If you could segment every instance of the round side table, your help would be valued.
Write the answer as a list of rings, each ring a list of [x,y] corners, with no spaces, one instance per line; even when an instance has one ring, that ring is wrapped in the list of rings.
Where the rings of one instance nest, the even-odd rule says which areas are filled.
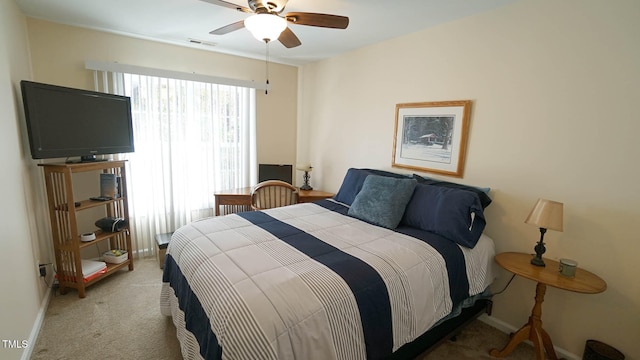
[[[580,293],[593,294],[605,291],[607,286],[605,281],[596,275],[577,267],[575,277],[562,276],[559,272],[559,262],[550,259],[544,258],[545,267],[532,265],[530,261],[533,255],[522,253],[506,252],[496,255],[495,260],[502,268],[517,275],[537,282],[535,299],[535,303],[530,316],[528,322],[512,335],[511,339],[502,350],[493,349],[489,352],[492,356],[501,358],[510,354],[519,343],[528,339],[533,342],[535,352],[537,360],[545,360],[545,350],[550,360],[558,360],[549,334],[542,328],[541,311],[547,285],[561,289]]]

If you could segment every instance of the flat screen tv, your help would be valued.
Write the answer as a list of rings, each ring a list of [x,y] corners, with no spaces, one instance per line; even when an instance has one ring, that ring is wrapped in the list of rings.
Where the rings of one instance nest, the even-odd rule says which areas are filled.
[[[96,155],[112,154],[134,152],[134,146],[130,97],[27,81],[21,81],[21,86],[32,159],[65,158],[71,163],[71,157],[80,157],[80,161],[96,161]]]
[[[292,184],[292,165],[266,164],[259,164],[258,175],[258,181],[260,182],[268,180],[280,180]]]

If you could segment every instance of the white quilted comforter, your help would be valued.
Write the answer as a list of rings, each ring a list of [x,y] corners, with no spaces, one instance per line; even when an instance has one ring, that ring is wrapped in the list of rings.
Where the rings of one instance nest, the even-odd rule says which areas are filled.
[[[463,298],[482,293],[494,278],[492,271],[494,248],[493,241],[484,235],[472,250],[435,236],[435,245],[400,232],[378,227],[342,214],[340,204],[327,200],[322,204],[303,204],[257,212],[235,214],[202,220],[183,227],[174,233],[167,251],[161,298],[162,313],[173,317],[185,359],[359,359],[384,357],[419,336],[452,311],[453,306]]]

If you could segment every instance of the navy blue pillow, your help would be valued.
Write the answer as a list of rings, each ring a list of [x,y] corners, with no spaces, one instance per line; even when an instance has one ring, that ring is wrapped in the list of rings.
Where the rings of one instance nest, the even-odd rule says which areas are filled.
[[[461,184],[448,182],[421,176],[413,173],[413,177],[417,180],[419,184],[426,184],[435,186],[465,190],[473,192],[477,194],[481,202],[483,209],[491,204],[492,200],[487,193],[489,189],[487,188],[482,188]]]
[[[338,201],[347,205],[351,205],[360,191],[367,176],[372,174],[377,175],[396,178],[409,179],[412,177],[406,175],[398,174],[381,170],[349,168],[341,186],[334,198],[334,200]]]
[[[402,179],[412,178],[412,174],[400,174],[383,170],[375,169],[370,169],[366,168],[362,170],[364,170],[370,172],[371,174],[390,177]]]
[[[476,245],[486,225],[482,204],[477,194],[473,191],[422,184],[416,186],[412,197],[407,206],[401,222],[402,224],[438,234],[465,247],[472,248]]]
[[[365,179],[361,190],[355,198],[348,211],[348,215],[352,216],[373,224],[392,229],[396,228],[402,219],[406,207],[411,198],[417,183],[416,179],[406,178],[398,178],[375,175],[369,175]]]
[[[347,205],[351,205],[355,198],[362,188],[363,183],[366,178],[370,173],[364,169],[360,169],[350,168],[344,178],[341,186],[339,190],[334,197],[334,200],[343,203]]]

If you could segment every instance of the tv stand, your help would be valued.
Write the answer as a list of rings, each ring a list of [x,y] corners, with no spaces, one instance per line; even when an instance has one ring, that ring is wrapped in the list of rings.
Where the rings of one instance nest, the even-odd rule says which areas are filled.
[[[94,230],[95,237],[89,240],[83,239],[81,233],[85,231],[80,222],[80,218],[87,219],[102,213],[108,217],[122,218],[129,221],[128,202],[127,198],[125,161],[98,161],[89,163],[65,164],[37,164],[43,167],[47,194],[52,237],[56,266],[56,275],[59,285],[60,294],[65,294],[68,289],[76,289],[80,298],[84,298],[86,294],[86,287],[95,283],[113,274],[118,273],[120,269],[126,268],[130,271],[134,270],[133,256],[130,232],[128,228],[113,232],[103,231],[99,229]],[[120,197],[105,201],[96,201],[89,199],[75,199],[74,182],[76,173],[94,173],[97,178],[97,173],[106,173],[121,177],[121,190]],[[94,247],[98,248],[99,243],[111,250],[120,250],[128,255],[115,262],[107,262],[105,273],[85,274],[82,270],[82,253],[85,249]],[[103,261],[104,255],[100,254]]]

